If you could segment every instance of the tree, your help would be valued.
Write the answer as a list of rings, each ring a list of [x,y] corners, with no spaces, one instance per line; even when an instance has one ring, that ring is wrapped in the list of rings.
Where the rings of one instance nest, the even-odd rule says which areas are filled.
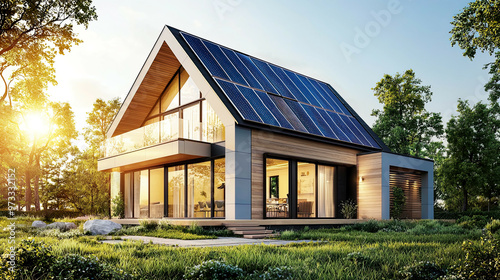
[[[85,140],[89,147],[95,149],[99,149],[103,145],[106,138],[106,133],[109,126],[113,120],[119,109],[121,105],[119,98],[116,98],[106,101],[99,98],[93,103],[93,110],[87,114],[88,116],[86,121],[88,126],[85,128],[84,133]]]
[[[50,159],[54,156],[61,158],[72,149],[71,141],[77,137],[77,133],[75,128],[74,115],[68,103],[62,103],[50,102],[43,108],[41,108],[41,114],[23,116],[25,120],[25,129],[30,138],[29,142],[30,144],[26,162],[27,164],[25,177],[26,205],[26,210],[30,210],[32,204],[31,181],[33,180],[34,190],[33,194],[35,210],[40,210],[40,203],[39,188],[42,172],[41,167],[44,161]],[[44,124],[40,119],[45,119],[47,123]],[[38,131],[36,126],[40,126]],[[29,109],[24,111],[30,112]]]
[[[87,122],[87,126],[84,130],[84,137],[88,147],[84,151],[80,153],[70,162],[68,167],[63,176],[64,185],[68,186],[66,190],[69,193],[68,198],[70,202],[76,209],[85,213],[94,214],[108,214],[110,201],[109,192],[110,179],[109,174],[97,171],[97,160],[101,155],[99,151],[103,144],[106,138],[106,133],[108,128],[119,109],[121,104],[119,98],[106,101],[98,98],[94,103],[92,111],[88,113]]]
[[[425,110],[425,104],[431,100],[432,93],[429,86],[425,86],[421,85],[421,80],[415,77],[414,71],[410,69],[402,75],[398,73],[394,76],[386,74],[373,89],[380,103],[384,105],[382,110],[373,110],[372,113],[377,119],[373,127],[374,132],[378,134],[388,146],[392,150],[397,153],[410,155],[419,157],[428,156],[432,156],[441,146],[440,142],[435,142],[443,133],[443,128],[440,113],[430,113]]]
[[[497,106],[491,106],[481,103],[471,106],[465,101],[459,100],[458,109],[459,116],[453,116],[447,124],[446,137],[448,143],[447,152],[447,157],[444,161],[438,172],[443,181],[440,185],[441,189],[440,193],[444,194],[444,198],[448,205],[452,206],[458,202],[456,198],[461,197],[461,210],[465,211],[469,208],[470,198],[480,195],[484,195],[490,199],[498,189],[500,179],[498,176],[498,166],[500,158],[499,151],[500,145],[498,135],[500,126],[499,123],[499,112]]]
[[[53,75],[53,60],[56,53],[63,54],[70,49],[73,45],[81,43],[73,29],[75,24],[87,27],[90,21],[97,19],[96,11],[91,0],[10,0],[0,2],[0,75],[4,83],[5,90],[0,99],[1,105],[7,97],[9,84],[7,83],[3,74],[8,67],[19,67],[13,73],[13,79],[25,71],[31,71],[37,68],[44,70],[39,76],[46,77],[43,73]]]
[[[485,65],[486,70],[488,68],[491,75],[490,81],[486,84],[485,89],[490,91],[490,100],[497,101],[500,96],[500,5],[500,0],[476,0],[463,9],[463,11],[454,17],[451,23],[454,26],[450,32],[452,35],[450,39],[452,46],[457,45],[464,50],[463,55],[470,58],[472,60],[478,51],[484,52],[495,56],[495,60]]]

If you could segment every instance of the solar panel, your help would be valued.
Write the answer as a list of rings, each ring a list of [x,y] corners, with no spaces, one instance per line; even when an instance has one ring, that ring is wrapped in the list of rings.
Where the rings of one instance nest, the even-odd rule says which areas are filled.
[[[336,139],[343,141],[350,142],[350,140],[340,128],[332,119],[329,115],[329,113],[325,110],[320,108],[316,108],[316,109],[329,125],[335,134],[337,138]]]
[[[293,130],[294,128],[286,118],[280,110],[272,100],[267,93],[259,91],[256,90],[255,92],[259,97],[261,100],[271,112],[280,124],[280,127],[284,128],[291,129]]]
[[[273,95],[269,95],[279,109],[283,114],[283,115],[294,128],[295,130],[308,133],[308,131],[299,119],[292,110],[286,103],[284,99],[278,96]]]
[[[290,99],[285,99],[285,101],[289,107],[290,107],[297,117],[302,123],[309,133],[317,135],[324,136],[323,135],[318,128],[315,123],[311,118],[300,105],[297,101],[289,100]]]
[[[255,91],[247,87],[239,86],[237,86],[237,87],[241,94],[245,97],[252,107],[263,121],[264,123],[275,126],[280,126],[279,122],[278,122],[274,116],[268,109],[260,99],[255,92]]]
[[[249,56],[197,37],[181,32],[183,37],[204,66],[213,77],[229,100],[244,120],[262,123],[267,125],[329,138],[337,140],[379,149],[380,147],[378,143],[361,123],[354,117],[341,100],[337,92],[327,84],[270,63]]]
[[[252,59],[252,60],[255,64],[261,71],[269,80],[272,84],[278,91],[278,94],[289,98],[296,99],[285,85],[274,72],[267,63],[264,62],[257,59]]]
[[[233,51],[223,47],[221,47],[222,50],[232,63],[250,86],[250,87],[262,90],[264,90],[264,89],[258,81],[241,61]]]
[[[333,106],[337,106],[338,107],[340,111],[337,111],[346,115],[351,116],[350,112],[347,109],[336,95],[326,84],[321,82],[315,81],[319,86],[320,91],[323,95],[327,100],[332,100],[335,105],[331,102],[329,103]]]
[[[230,79],[221,67],[210,53],[201,40],[197,38],[187,34],[183,33],[184,38],[191,47],[196,54],[207,69],[213,76],[219,77],[225,79]]]
[[[354,127],[355,127],[369,144],[369,146],[371,146],[375,148],[380,148],[380,147],[373,138],[359,122],[358,120],[353,117],[351,117],[349,118]]]
[[[263,123],[262,119],[258,115],[247,100],[244,97],[237,88],[235,84],[221,80],[216,78],[216,80],[226,94],[228,98],[239,112],[244,119],[258,122]]]
[[[205,41],[204,43],[207,48],[216,60],[222,67],[229,77],[231,81],[248,86],[247,82],[246,82],[242,76],[233,65],[222,51],[219,46],[209,42]]]
[[[295,96],[299,99],[297,100],[307,104],[312,104],[317,106],[321,106],[320,105],[315,98],[313,98],[310,92],[298,78],[296,74],[288,70],[284,69],[283,70],[283,71],[289,79],[300,91],[300,96]]]
[[[325,120],[323,118],[315,109],[315,107],[303,104],[299,104],[315,122],[323,136],[335,139],[338,139],[336,135]]]
[[[262,86],[266,92],[269,92],[278,94],[278,92],[269,81],[262,73],[248,56],[238,53],[236,53],[238,57],[241,61],[247,68]]]

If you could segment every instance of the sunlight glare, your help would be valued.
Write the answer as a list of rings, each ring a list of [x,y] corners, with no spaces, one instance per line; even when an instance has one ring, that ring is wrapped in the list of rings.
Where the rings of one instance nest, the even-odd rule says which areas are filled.
[[[23,129],[27,132],[32,136],[38,136],[43,135],[47,133],[49,129],[49,126],[45,118],[39,113],[29,113],[24,119],[24,124]]]

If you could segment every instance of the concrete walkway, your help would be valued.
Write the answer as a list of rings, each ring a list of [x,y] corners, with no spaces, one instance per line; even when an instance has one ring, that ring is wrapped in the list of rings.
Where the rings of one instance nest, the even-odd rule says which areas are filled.
[[[145,243],[150,243],[170,246],[185,247],[210,247],[227,246],[250,245],[284,245],[292,243],[312,242],[316,242],[318,241],[304,240],[295,240],[291,241],[287,240],[259,239],[248,239],[233,237],[220,237],[216,239],[187,240],[161,238],[144,236],[120,236],[121,240],[112,240],[111,238],[106,240],[102,240],[101,242],[110,244],[123,242],[125,240],[133,240],[142,241]]]

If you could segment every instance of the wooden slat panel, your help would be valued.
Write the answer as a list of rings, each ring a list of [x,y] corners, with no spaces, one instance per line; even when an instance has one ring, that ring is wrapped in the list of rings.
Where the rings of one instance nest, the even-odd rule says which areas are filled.
[[[334,163],[349,165],[355,165],[357,150],[351,149],[330,144],[314,142],[314,141],[302,139],[274,133],[256,130],[252,130],[252,219],[262,219],[264,215],[263,210],[264,182],[263,176],[265,167],[264,162],[264,153],[270,153],[282,155],[309,159]]]
[[[113,134],[115,136],[132,130],[140,127],[140,126],[158,99],[168,83],[179,68],[180,64],[171,50],[165,42],[164,42],[133,98],[126,110],[121,120]]]
[[[406,203],[402,213],[401,218],[410,219],[421,219],[421,195],[422,177],[421,173],[413,170],[393,167],[390,167],[390,192],[391,210],[393,206],[393,187],[398,187],[402,188],[405,194],[406,198]]]
[[[363,178],[364,180],[358,183],[358,218],[365,219],[367,218],[382,219],[382,160],[381,153],[377,153],[375,154],[370,154],[358,156],[358,176]]]

